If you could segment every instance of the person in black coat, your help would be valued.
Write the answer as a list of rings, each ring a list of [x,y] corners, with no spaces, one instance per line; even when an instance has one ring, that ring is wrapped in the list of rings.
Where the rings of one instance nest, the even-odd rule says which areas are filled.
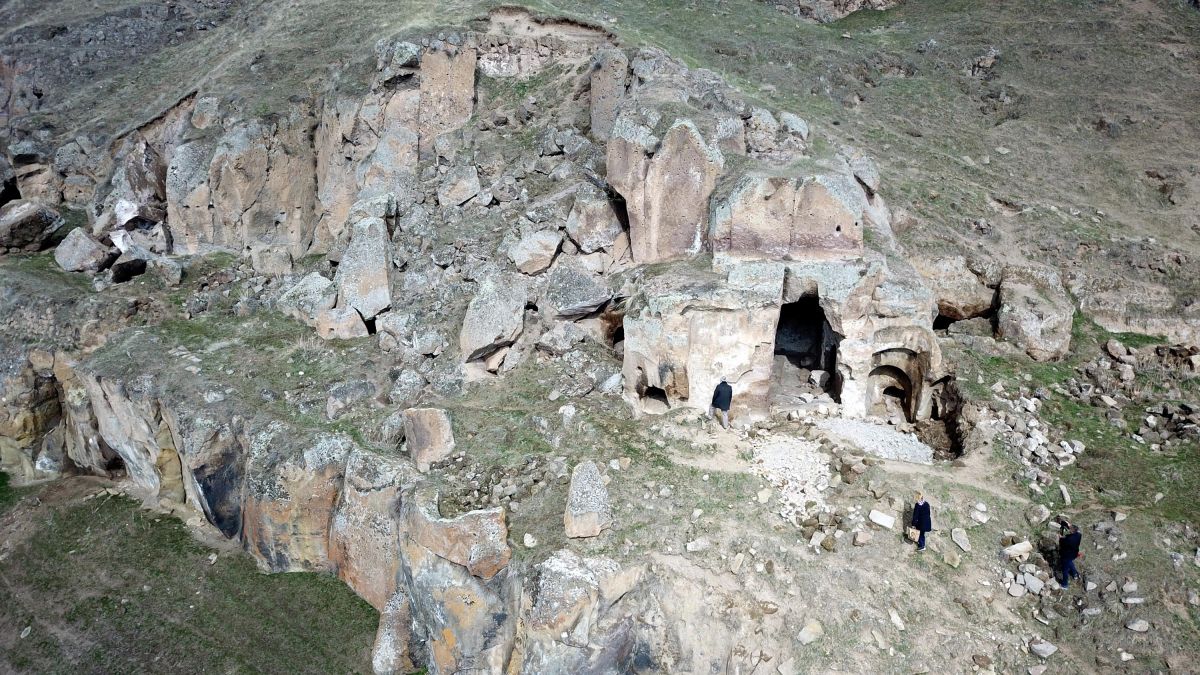
[[[1070,577],[1079,578],[1079,573],[1076,568],[1075,562],[1079,555],[1082,536],[1077,525],[1071,524],[1064,520],[1059,520],[1062,533],[1059,538],[1059,571],[1061,578],[1061,586],[1065,591],[1068,587]]]
[[[916,492],[916,502],[913,509],[912,527],[918,530],[919,534],[917,542],[917,551],[924,551],[926,548],[926,533],[932,530],[930,505],[924,499],[922,493]]]
[[[728,429],[729,425],[729,420],[728,415],[731,405],[733,392],[725,377],[722,377],[720,382],[715,388],[708,413],[711,418],[714,410],[720,411],[720,419],[723,428]]]

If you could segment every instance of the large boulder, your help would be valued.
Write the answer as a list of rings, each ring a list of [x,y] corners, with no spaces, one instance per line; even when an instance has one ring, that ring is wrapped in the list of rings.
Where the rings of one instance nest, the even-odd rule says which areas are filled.
[[[508,251],[508,257],[521,273],[533,275],[542,272],[552,264],[559,250],[562,240],[562,234],[557,229],[532,232],[524,236],[510,247]]]
[[[572,538],[588,538],[597,536],[612,525],[612,510],[607,488],[595,463],[591,461],[585,461],[575,466],[572,472],[564,518],[565,535]]]
[[[595,312],[611,298],[612,294],[603,281],[580,263],[573,259],[566,261],[561,261],[550,271],[542,300],[556,318],[579,318]]]
[[[660,142],[653,129],[659,113],[626,109],[617,119],[607,150],[607,170],[610,183],[626,199],[632,254],[635,263],[649,263],[682,258],[697,254],[704,247],[709,199],[724,164],[724,158],[716,146],[709,146],[692,120],[677,120],[665,133]]]
[[[48,246],[53,235],[63,225],[64,220],[56,210],[29,200],[18,199],[9,202],[0,208],[0,252],[6,249],[14,251],[39,251]]]
[[[332,339],[347,340],[369,336],[369,332],[359,313],[351,307],[339,307],[319,311],[316,316],[314,324],[320,337],[328,340]]]
[[[404,502],[403,519],[406,532],[414,541],[440,557],[465,567],[473,576],[488,580],[506,566],[511,558],[511,550],[507,542],[507,529],[504,509],[500,507],[469,512],[453,518],[443,518],[438,508],[438,494],[430,488],[419,489]]]
[[[103,269],[114,260],[115,255],[112,249],[100,243],[87,234],[82,228],[76,228],[70,232],[56,248],[54,252],[55,261],[64,271],[96,273]]]
[[[386,223],[380,218],[365,218],[354,225],[349,246],[343,255],[333,281],[338,287],[338,308],[348,307],[357,310],[364,320],[369,320],[391,306],[391,279],[392,253]]]
[[[511,275],[486,278],[481,284],[478,291],[468,305],[459,337],[460,351],[465,362],[482,358],[513,344],[522,331],[527,292],[525,285],[521,280]]]
[[[999,309],[997,313],[997,333],[999,337],[1012,342],[1034,359],[1040,361],[1058,360],[1069,352],[1073,324],[1074,306],[1056,271],[1050,268],[1027,266],[1009,266],[1004,269],[999,292]]]
[[[421,473],[427,472],[432,464],[450,457],[456,447],[449,415],[445,410],[433,408],[411,408],[404,411],[404,427],[406,442],[411,458]]]
[[[444,207],[457,206],[463,204],[479,193],[481,188],[477,168],[473,165],[467,165],[455,169],[448,173],[438,188],[438,204]]]
[[[315,326],[319,315],[324,311],[332,309],[336,303],[337,295],[336,288],[333,282],[317,272],[311,272],[280,296],[275,305],[279,311],[304,323]]]
[[[996,294],[994,288],[990,288],[982,277],[972,270],[966,259],[960,255],[934,258],[915,257],[910,261],[934,293],[937,299],[939,313],[952,320],[957,321],[985,315],[992,309]]]
[[[575,201],[566,221],[567,234],[583,253],[587,254],[611,248],[623,232],[623,227],[608,197],[599,189],[587,184],[576,193]]]
[[[839,174],[827,174],[801,178],[789,178],[751,173],[740,179],[729,193],[718,200],[712,214],[710,237],[714,252],[736,258],[797,259],[835,255],[861,255],[863,247],[863,222],[868,203],[862,188],[851,177]]]

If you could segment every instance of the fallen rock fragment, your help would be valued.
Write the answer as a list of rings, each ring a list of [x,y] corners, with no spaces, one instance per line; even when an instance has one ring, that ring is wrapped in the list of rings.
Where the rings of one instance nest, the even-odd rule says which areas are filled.
[[[576,465],[572,472],[568,496],[567,506],[564,512],[564,525],[567,537],[578,538],[595,537],[612,525],[611,507],[608,492],[596,464],[590,460]]]
[[[71,231],[61,243],[55,248],[54,257],[56,262],[64,271],[95,273],[102,270],[115,260],[116,254],[110,247],[105,246],[91,237],[80,227]]]
[[[34,252],[41,250],[47,246],[55,232],[63,225],[64,221],[61,215],[53,209],[29,200],[18,199],[7,203],[0,207],[0,251],[7,250]]]

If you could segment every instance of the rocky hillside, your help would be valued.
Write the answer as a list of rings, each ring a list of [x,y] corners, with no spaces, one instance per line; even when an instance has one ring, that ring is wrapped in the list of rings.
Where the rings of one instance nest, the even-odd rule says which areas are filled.
[[[201,540],[229,540],[268,572],[314,571],[336,576],[380,613],[369,668],[377,672],[1013,672],[1186,670],[1197,655],[1200,602],[1200,298],[1195,48],[1200,14],[1182,3],[716,2],[490,4],[293,1],[56,4],[16,1],[0,6],[0,281],[0,468],[24,484],[89,476],[185,523]],[[1085,578],[1064,591],[1054,580],[1060,519],[1082,525]],[[934,503],[934,533],[920,554],[904,538],[916,490]],[[730,430],[705,417],[720,381],[733,386]],[[79,666],[85,656],[60,637],[62,657]]]

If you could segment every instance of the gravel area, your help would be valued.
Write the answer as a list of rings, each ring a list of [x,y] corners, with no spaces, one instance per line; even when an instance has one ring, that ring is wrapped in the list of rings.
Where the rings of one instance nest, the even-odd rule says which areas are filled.
[[[919,440],[914,436],[897,431],[894,427],[857,420],[838,418],[831,418],[818,423],[818,428],[828,436],[855,446],[869,454],[888,459],[931,465],[933,457],[933,449]]]
[[[794,524],[812,514],[825,510],[823,491],[828,488],[830,476],[829,457],[820,451],[817,443],[796,438],[784,437],[770,437],[754,442],[751,472],[763,478],[779,491],[780,516]]]

